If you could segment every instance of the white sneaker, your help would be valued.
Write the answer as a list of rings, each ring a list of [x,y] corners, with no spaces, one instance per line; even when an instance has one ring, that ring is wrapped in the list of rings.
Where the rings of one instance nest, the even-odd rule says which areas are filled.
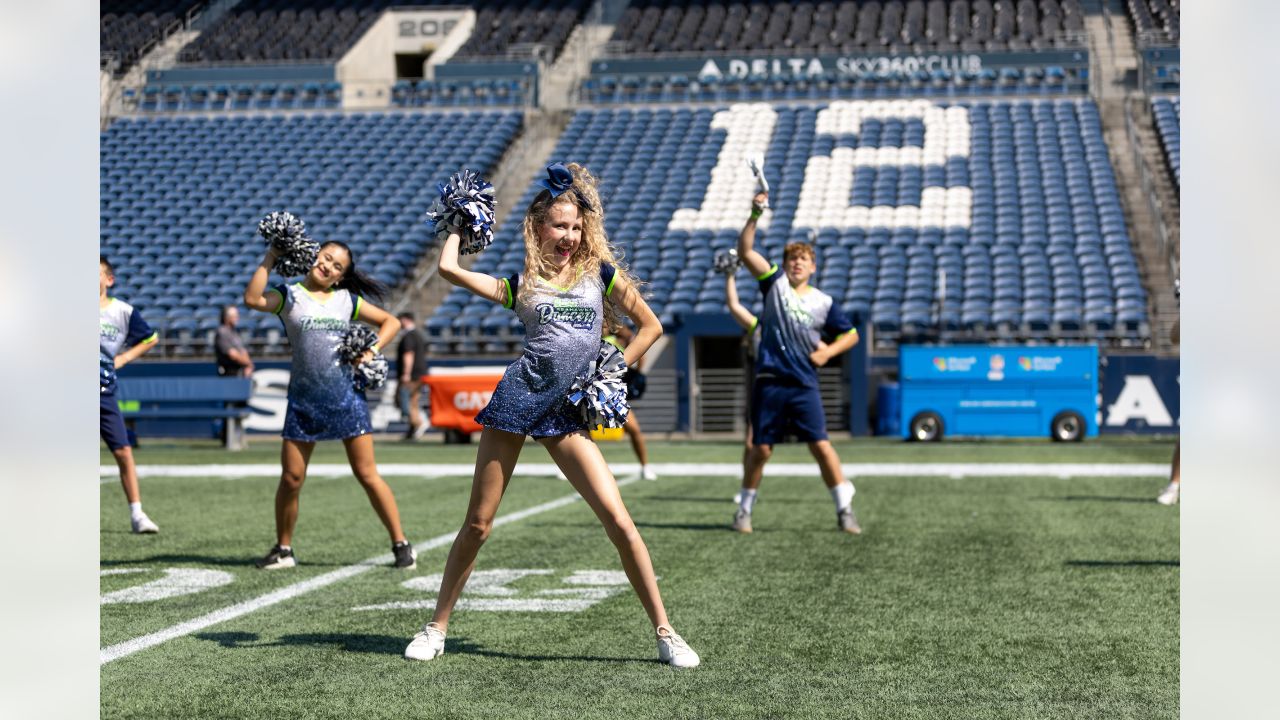
[[[696,652],[688,646],[682,637],[677,634],[668,626],[660,626],[657,631],[657,641],[659,660],[676,668],[690,668],[697,667],[700,663],[700,658]]]
[[[137,517],[131,520],[132,532],[136,534],[154,534],[160,532],[158,527],[144,512]]]
[[[1167,506],[1179,503],[1180,487],[1180,483],[1171,483],[1157,496],[1157,502]]]
[[[416,426],[412,431],[412,439],[420,439],[425,436],[430,427],[428,423],[424,422]]]
[[[404,652],[404,658],[412,660],[431,660],[443,654],[445,645],[445,633],[432,623],[428,623],[415,636]]]
[[[640,477],[644,480],[649,481],[656,481],[658,478],[657,474],[648,466],[646,465],[641,467]]]

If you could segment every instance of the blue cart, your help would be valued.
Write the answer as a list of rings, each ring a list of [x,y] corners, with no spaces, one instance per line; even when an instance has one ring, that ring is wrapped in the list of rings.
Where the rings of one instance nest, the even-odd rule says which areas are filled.
[[[1042,347],[965,345],[957,346],[901,346],[899,355],[901,431],[906,440],[937,441],[946,435],[1024,437],[1048,436],[1057,441],[1077,441],[1097,435],[1098,351],[1095,345]]]

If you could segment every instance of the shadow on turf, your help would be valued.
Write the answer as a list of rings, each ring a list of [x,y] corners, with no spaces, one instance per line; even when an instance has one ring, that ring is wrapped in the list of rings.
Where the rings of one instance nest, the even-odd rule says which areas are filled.
[[[1102,561],[1078,560],[1076,561],[1066,561],[1064,565],[1070,567],[1120,568],[1127,567],[1180,567],[1180,561],[1148,560],[1116,561]]]
[[[193,636],[199,639],[216,642],[222,647],[236,649],[278,647],[326,647],[337,646],[344,651],[401,656],[410,638],[398,636],[370,635],[333,633],[314,633],[286,635],[273,642],[260,642],[258,633],[238,632],[221,632],[217,633],[198,633]],[[646,662],[660,662],[656,659],[570,655],[525,655],[493,651],[463,639],[448,638],[446,642],[446,654],[472,655],[515,660],[538,661],[575,661],[621,663]]]
[[[204,565],[242,566],[252,566],[257,558],[249,557],[219,557],[195,555],[169,554],[164,554],[141,558],[126,560],[101,560],[101,566],[123,565],[131,565],[139,563],[194,563]]]
[[[1148,504],[1155,505],[1154,498],[1145,496],[1141,497],[1097,496],[1090,495],[1084,496],[1072,495],[1074,496],[1052,497],[1036,497],[1030,499],[1041,501],[1074,502],[1107,502]]]
[[[655,501],[716,503],[732,507],[737,506],[732,501],[732,495],[716,497],[668,496],[656,495],[643,498],[643,502]],[[769,504],[804,504],[825,502],[821,499],[779,498],[770,497],[768,500]]]
[[[733,532],[730,522],[718,523],[667,523],[645,522],[635,522],[636,528],[672,529],[720,532]],[[570,527],[583,528],[599,528],[599,523],[539,523],[530,525],[537,527],[549,527],[566,528]]]

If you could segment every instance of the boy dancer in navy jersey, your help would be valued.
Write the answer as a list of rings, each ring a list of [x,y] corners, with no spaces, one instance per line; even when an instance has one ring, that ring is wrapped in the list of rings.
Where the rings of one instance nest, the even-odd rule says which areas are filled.
[[[158,336],[132,305],[107,294],[116,281],[113,267],[106,257],[100,255],[100,363],[101,367],[100,408],[100,437],[112,453],[119,469],[122,485],[130,510],[132,532],[140,534],[158,533],[159,528],[142,510],[136,467],[123,418],[117,403],[115,371],[156,346]]]
[[[808,444],[835,503],[839,530],[858,535],[862,531],[852,508],[854,486],[841,475],[840,461],[827,436],[824,411],[819,394],[817,369],[858,343],[857,330],[830,297],[807,283],[816,269],[815,249],[807,243],[792,243],[786,246],[781,270],[753,248],[757,221],[767,204],[767,193],[760,192],[754,198],[751,215],[740,234],[737,251],[746,268],[758,279],[764,297],[751,403],[752,446],[746,456],[740,504],[733,523],[735,531],[752,533],[751,515],[764,468],[771,455],[774,443],[781,442],[789,431]]]

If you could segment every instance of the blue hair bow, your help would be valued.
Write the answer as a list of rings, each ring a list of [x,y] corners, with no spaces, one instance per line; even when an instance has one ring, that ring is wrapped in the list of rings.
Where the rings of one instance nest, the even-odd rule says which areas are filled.
[[[539,180],[537,183],[549,191],[554,199],[573,187],[573,174],[562,162],[554,162],[546,166],[547,179]]]

